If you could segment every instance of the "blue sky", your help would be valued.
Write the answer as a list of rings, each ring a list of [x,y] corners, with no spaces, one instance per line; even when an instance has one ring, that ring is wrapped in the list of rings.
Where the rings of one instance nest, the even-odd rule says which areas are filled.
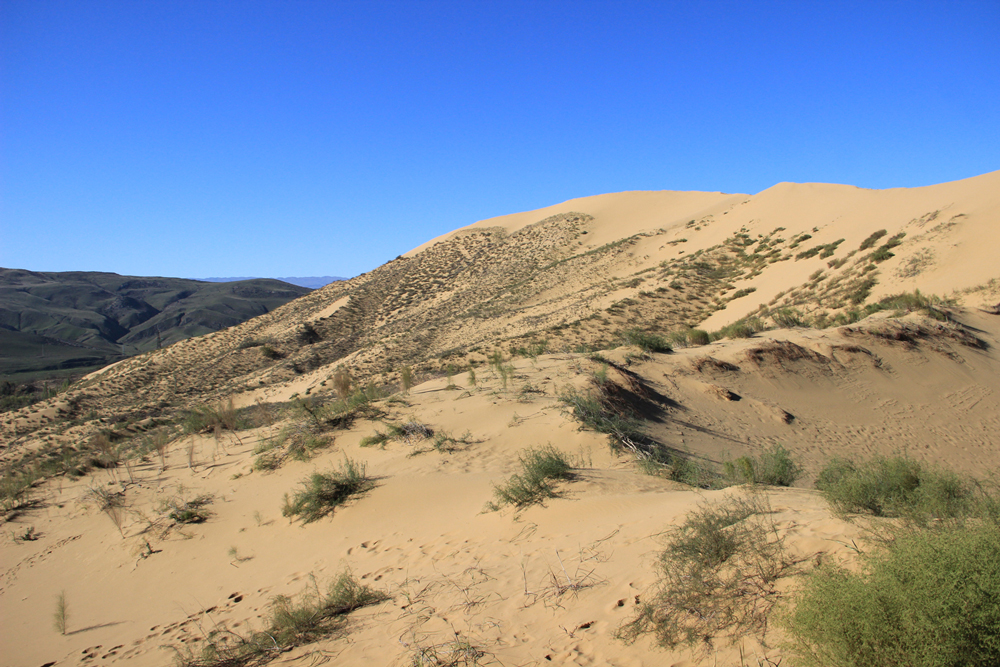
[[[301,2],[189,2],[0,0],[0,266],[50,271],[85,270],[180,277],[358,275],[444,232],[485,218],[547,206],[575,197],[625,190],[700,190],[755,193],[781,181],[846,183],[871,188],[928,185],[1000,170],[1000,2],[571,2],[519,1]]]

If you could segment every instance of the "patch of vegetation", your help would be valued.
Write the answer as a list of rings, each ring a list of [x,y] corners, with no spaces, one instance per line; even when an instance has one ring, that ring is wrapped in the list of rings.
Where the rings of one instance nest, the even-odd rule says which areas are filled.
[[[779,444],[763,450],[758,456],[742,456],[734,461],[728,461],[724,463],[724,475],[735,484],[759,484],[773,486],[789,486],[802,475],[802,468],[791,457],[789,451]]]
[[[572,465],[564,454],[550,445],[540,448],[528,448],[519,453],[518,457],[522,471],[513,475],[501,484],[494,486],[494,501],[486,504],[487,511],[497,511],[503,507],[509,505],[522,508],[557,496],[552,482],[556,480],[568,480],[573,478]]]
[[[199,654],[195,654],[191,647],[175,650],[177,667],[236,667],[265,664],[294,647],[310,643],[345,631],[347,614],[362,607],[373,605],[388,599],[386,594],[364,585],[348,571],[343,571],[323,592],[313,577],[311,587],[296,600],[286,596],[277,596],[271,600],[265,629],[247,634],[240,634],[222,625],[210,632],[203,643]]]
[[[669,353],[673,351],[665,338],[657,334],[647,332],[637,329],[630,329],[620,333],[620,338],[624,345],[630,345],[638,347],[647,353]]]
[[[788,646],[803,667],[880,667],[884,665],[904,665],[918,667],[989,666],[1000,664],[1000,539],[997,525],[988,523],[909,533],[881,548],[861,553],[862,570],[854,571],[827,564],[809,573],[792,609],[781,620],[790,635]]]
[[[173,498],[165,502],[161,511],[167,513],[168,517],[179,524],[196,524],[206,522],[212,513],[207,508],[214,498],[210,495],[202,494],[190,500],[184,500],[180,498]]]
[[[717,331],[710,334],[711,341],[715,341],[724,338],[751,338],[754,334],[767,329],[765,324],[759,317],[748,317],[739,320],[729,325],[723,327]]]
[[[770,509],[763,496],[754,495],[749,497],[730,497],[715,505],[703,505],[689,514],[683,523],[666,533],[666,544],[657,561],[658,581],[654,589],[643,595],[634,618],[618,629],[617,636],[628,643],[646,634],[652,634],[660,645],[671,648],[684,644],[709,650],[716,639],[735,640],[752,633],[762,639],[767,629],[769,614],[778,598],[776,582],[792,565],[785,553],[782,539],[769,519]]]
[[[49,385],[40,386],[34,383],[19,384],[4,379],[0,384],[0,413],[18,410],[22,408],[53,397],[68,387],[70,382],[66,381],[59,389]]]
[[[819,474],[815,485],[838,511],[846,513],[862,513],[880,517],[903,517],[922,523],[935,519],[962,517],[971,512],[977,501],[974,485],[951,471],[929,468],[916,461],[901,456],[877,457],[858,463],[849,459],[837,458],[830,461]]]
[[[637,459],[637,465],[640,471],[646,474],[661,477],[696,488],[707,489],[717,489],[724,488],[730,485],[714,468],[688,455],[660,446],[652,448],[641,457]]]
[[[302,488],[291,496],[285,493],[282,515],[291,519],[298,518],[305,524],[318,520],[333,512],[336,507],[347,502],[351,497],[365,493],[374,487],[374,481],[366,475],[366,465],[346,458],[337,469],[326,473],[315,472],[301,482]]]
[[[859,250],[863,251],[874,246],[876,242],[887,234],[887,230],[881,229],[873,233],[863,241],[859,247]]]
[[[29,472],[17,472],[13,470],[7,470],[0,479],[0,511],[6,513],[22,509],[30,506],[32,502],[31,493],[37,477]]]
[[[641,424],[629,406],[620,398],[620,390],[613,388],[615,383],[608,381],[605,370],[603,378],[598,374],[592,377],[589,388],[582,390],[567,386],[559,395],[559,399],[571,415],[585,427],[608,435],[613,447],[632,446],[643,438]]]
[[[236,431],[247,426],[240,418],[240,414],[235,408],[231,398],[228,402],[214,406],[198,406],[188,411],[183,420],[182,427],[185,434],[203,433],[221,430]]]

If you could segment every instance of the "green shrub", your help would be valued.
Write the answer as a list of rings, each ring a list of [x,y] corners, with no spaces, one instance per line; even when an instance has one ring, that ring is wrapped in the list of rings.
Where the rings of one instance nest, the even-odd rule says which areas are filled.
[[[631,329],[620,333],[620,337],[624,345],[632,345],[638,347],[648,353],[670,353],[672,350],[669,344],[665,338],[657,334],[642,331],[638,329]]]
[[[874,232],[862,242],[859,248],[862,251],[874,246],[877,241],[881,238],[887,234],[887,230],[883,229]]]
[[[503,483],[494,486],[495,501],[487,504],[486,509],[490,511],[498,511],[502,506],[513,505],[519,509],[557,495],[551,481],[572,479],[572,466],[563,453],[552,446],[548,445],[539,449],[529,448],[522,451],[518,456],[522,472],[513,475]]]
[[[724,338],[747,338],[751,337],[756,333],[765,330],[766,327],[762,320],[756,317],[749,317],[737,321],[720,329],[710,335],[712,340],[718,340]]]
[[[790,453],[780,444],[764,450],[757,456],[743,456],[733,461],[727,461],[724,465],[725,476],[735,483],[746,484],[759,484],[773,486],[790,486],[802,473],[801,467],[791,459]]]
[[[706,331],[698,329],[691,329],[687,331],[687,340],[690,345],[695,346],[701,346],[709,344],[711,341],[710,335]]]
[[[857,465],[850,459],[834,458],[819,474],[816,485],[828,501],[839,511],[847,513],[866,513],[876,516],[903,517],[923,521],[933,518],[952,518],[964,516],[974,509],[975,499],[972,484],[951,471],[928,469],[917,462],[900,456],[888,457],[875,457]]]
[[[301,518],[304,524],[315,521],[334,511],[336,507],[344,503],[353,496],[362,494],[374,487],[373,481],[366,476],[366,465],[346,458],[337,470],[326,473],[315,472],[301,482],[302,488],[292,496],[285,494],[282,515],[291,518]]]
[[[763,497],[753,496],[748,498],[730,497],[715,505],[703,505],[690,513],[682,524],[671,529],[666,535],[666,544],[657,561],[658,581],[653,590],[643,595],[635,616],[618,630],[617,636],[630,643],[648,632],[664,647],[674,647],[680,644],[699,645],[708,650],[719,635],[732,640],[752,633],[762,637],[767,627],[768,617],[777,597],[775,587],[777,580],[791,564],[785,556],[783,543],[768,518],[770,510]]]
[[[887,546],[862,555],[863,571],[854,572],[834,566],[822,566],[809,574],[792,610],[781,619],[791,636],[789,646],[804,667],[880,667],[886,665],[914,667],[983,667],[1000,664],[1000,551],[1000,534],[995,525],[971,525],[941,530],[919,531],[901,536]]]

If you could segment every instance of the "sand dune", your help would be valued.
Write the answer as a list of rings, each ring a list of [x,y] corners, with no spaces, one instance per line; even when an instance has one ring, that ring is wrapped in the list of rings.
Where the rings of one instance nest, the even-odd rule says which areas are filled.
[[[628,645],[614,636],[653,585],[664,532],[694,508],[734,495],[762,494],[800,572],[828,560],[850,561],[864,528],[835,514],[812,486],[817,472],[831,457],[902,453],[916,460],[980,476],[1000,465],[1000,317],[977,309],[999,300],[992,252],[1000,226],[1000,172],[928,188],[871,191],[841,185],[782,183],[754,196],[713,193],[624,193],[579,199],[537,211],[488,220],[432,241],[370,274],[329,286],[241,326],[178,344],[104,369],[53,403],[4,417],[4,460],[83,440],[102,428],[128,443],[188,407],[232,399],[262,420],[252,429],[176,435],[161,462],[154,450],[132,468],[95,468],[77,478],[61,474],[39,482],[28,506],[8,515],[0,548],[0,651],[9,665],[162,665],[221,627],[242,633],[261,626],[274,595],[298,595],[346,569],[389,599],[351,614],[345,632],[280,654],[275,664],[409,665],[435,654],[439,664],[737,665],[742,654],[782,659],[780,630],[698,650],[658,648],[648,636]],[[609,448],[606,436],[581,428],[558,397],[569,387],[584,387],[594,371],[651,392],[643,428],[654,441],[710,466],[781,444],[805,469],[793,488],[702,490],[641,472],[634,458]],[[685,323],[712,330],[755,311],[778,295],[810,316],[836,297],[810,277],[819,270],[846,283],[877,272],[867,304],[883,295],[915,288],[959,299],[947,322],[888,310],[844,326],[779,328],[657,355],[619,344],[616,331],[633,326],[666,332]],[[261,451],[276,435],[308,431],[308,415],[278,401],[332,396],[337,365],[352,369],[359,386],[369,379],[396,387],[402,365],[411,365],[419,377],[410,392],[374,402],[380,412],[319,433],[330,442],[304,461],[289,459],[274,470],[254,469]],[[521,510],[483,511],[497,485],[517,471],[519,452],[550,444],[572,458],[574,479],[557,483],[557,496]],[[375,487],[308,525],[282,516],[283,497],[314,471],[331,470],[347,458],[365,463]],[[862,274],[874,247],[846,256],[880,228],[887,239],[906,231],[890,257]],[[362,439],[406,423],[424,424],[440,439],[412,437],[364,447]],[[208,520],[187,525],[168,518],[172,507],[202,497]],[[749,243],[768,246],[720,277],[712,274]],[[56,597],[62,591],[69,607],[66,635],[51,629]],[[94,489],[121,496],[119,519],[99,510]],[[604,342],[606,366],[575,346]],[[497,348],[513,369],[500,371],[484,361]],[[795,255],[844,239],[828,257]],[[511,356],[509,349],[543,339],[539,352]],[[320,339],[308,343],[308,322]],[[282,356],[263,357],[265,345]],[[452,381],[440,370],[454,364]],[[789,578],[778,593],[795,589]]]

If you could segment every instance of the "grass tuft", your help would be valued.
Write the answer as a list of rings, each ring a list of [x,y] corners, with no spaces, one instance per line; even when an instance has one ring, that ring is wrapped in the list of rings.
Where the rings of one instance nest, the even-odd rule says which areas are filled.
[[[285,494],[282,515],[291,519],[299,518],[306,524],[317,520],[334,511],[336,507],[343,504],[353,496],[362,494],[374,487],[373,480],[366,476],[366,465],[346,458],[338,469],[327,473],[314,472],[301,483],[302,488],[291,496]]]
[[[487,504],[486,509],[490,511],[497,511],[505,506],[526,507],[557,495],[551,481],[573,479],[572,466],[564,454],[550,445],[540,448],[526,448],[518,456],[522,471],[513,475],[504,482],[494,487],[494,501]]]

